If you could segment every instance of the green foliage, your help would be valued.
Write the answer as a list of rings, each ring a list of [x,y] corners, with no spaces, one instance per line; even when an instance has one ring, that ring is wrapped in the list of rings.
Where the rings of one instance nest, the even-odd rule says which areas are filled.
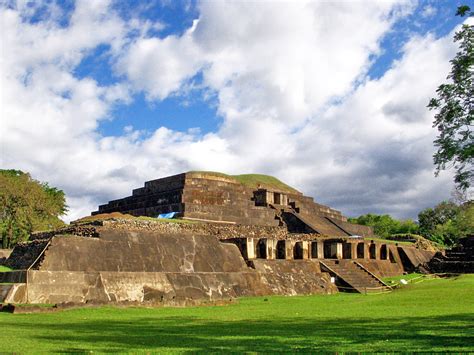
[[[31,178],[29,174],[16,170],[0,170],[0,230],[3,248],[11,248],[19,242],[26,240],[32,231],[50,229],[65,225],[58,217],[62,215],[67,211],[64,192],[52,187],[45,183],[41,183]]]
[[[456,16],[460,16],[462,17],[468,15],[468,16],[472,16],[474,15],[471,11],[470,7],[466,5],[461,5],[463,6],[459,6],[456,13]]]
[[[473,129],[474,115],[474,29],[473,25],[464,24],[461,30],[455,33],[454,41],[459,43],[460,50],[451,61],[452,67],[451,71],[447,78],[448,83],[440,85],[437,90],[437,98],[432,98],[427,106],[431,109],[436,111],[433,127],[438,128],[439,134],[434,143],[438,150],[434,155],[434,163],[436,167],[436,176],[440,171],[451,167],[455,168],[455,183],[459,189],[466,190],[472,185],[474,177],[473,161],[474,157],[474,133]],[[469,7],[464,5],[459,7],[456,15],[463,16],[470,16],[474,15]]]
[[[386,238],[394,234],[416,234],[418,231],[418,227],[416,223],[412,220],[397,220],[388,215],[378,215],[368,213],[370,214],[362,215],[356,218],[349,218],[349,222],[373,227],[375,234],[381,237]]]
[[[456,219],[456,221],[460,235],[465,236],[474,235],[474,204],[471,200],[471,202],[463,205]]]
[[[367,214],[354,218],[349,218],[349,222],[373,227],[375,234],[386,239],[400,240],[406,237],[405,239],[418,239],[420,235],[445,247],[449,247],[455,245],[460,238],[474,234],[474,205],[473,201],[464,203],[460,206],[453,202],[443,201],[433,208],[427,208],[421,211],[418,215],[418,224],[411,220],[397,220],[388,215]]]
[[[473,337],[474,305],[474,274],[450,279],[436,279],[408,285],[389,294],[377,295],[344,294],[286,297],[281,296],[245,298],[234,304],[223,306],[176,308],[164,307],[155,308],[145,307],[116,308],[110,307],[77,309],[52,313],[20,314],[0,313],[0,323],[4,331],[0,332],[1,351],[7,353],[47,353],[93,352],[160,353],[180,352],[193,353],[324,353],[348,352],[352,353],[437,352],[469,353],[474,351]]]
[[[428,208],[420,212],[418,217],[420,232],[423,236],[431,240],[446,246],[452,246],[462,237],[474,234],[474,203],[465,203],[461,207],[452,202],[443,201],[433,208]]]

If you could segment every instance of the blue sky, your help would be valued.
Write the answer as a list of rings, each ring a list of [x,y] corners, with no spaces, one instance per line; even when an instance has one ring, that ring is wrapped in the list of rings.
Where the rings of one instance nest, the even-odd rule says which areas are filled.
[[[163,100],[146,100],[145,94],[141,92],[134,94],[131,103],[117,105],[111,114],[111,119],[102,121],[99,128],[100,134],[118,136],[123,134],[124,127],[131,126],[140,130],[152,131],[162,126],[175,130],[184,131],[194,128],[199,128],[200,132],[204,134],[217,130],[222,119],[218,114],[214,97],[206,98],[202,90],[196,89],[182,94],[174,95]],[[414,35],[424,35],[429,32],[438,37],[447,35],[462,19],[453,15],[456,8],[453,1],[421,1],[412,13],[396,22],[391,30],[382,38],[381,45],[382,52],[378,55],[374,55],[367,76],[374,79],[380,78],[394,61],[401,57],[403,45]],[[163,29],[159,31],[150,31],[147,36],[152,37],[165,38],[172,35],[179,36],[192,26],[193,20],[199,17],[196,1],[175,1],[169,2],[144,3],[119,2],[114,6],[124,18],[129,18],[130,14],[137,15],[144,20],[157,21],[163,24]],[[111,59],[107,52],[111,49],[106,46],[99,46],[84,58],[75,70],[75,74],[79,77],[92,77],[99,83],[103,85],[119,82],[121,78],[114,74],[111,65]],[[199,85],[199,74],[188,80]],[[68,9],[72,8],[71,2],[65,2]]]
[[[459,1],[327,2],[282,2],[118,1],[98,0],[92,3],[68,1],[26,2],[7,1],[0,4],[3,42],[1,79],[2,97],[2,167],[28,170],[37,178],[64,189],[71,207],[70,219],[94,210],[98,204],[127,195],[146,180],[191,169],[217,170],[229,173],[259,172],[276,175],[322,203],[328,204],[352,216],[368,212],[393,214],[399,217],[416,217],[416,212],[449,197],[453,187],[449,171],[434,179],[432,161],[434,131],[431,127],[432,115],[426,108],[427,101],[449,72],[449,61],[456,49],[451,40],[454,29],[465,19],[454,16]]]

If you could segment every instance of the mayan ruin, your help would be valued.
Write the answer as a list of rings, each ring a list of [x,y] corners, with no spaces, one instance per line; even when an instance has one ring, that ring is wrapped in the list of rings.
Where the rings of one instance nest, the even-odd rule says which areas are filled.
[[[75,353],[200,354],[441,353],[474,354],[474,12],[473,1],[381,0],[218,0],[2,0],[0,8],[0,354]]]
[[[146,182],[144,187],[134,189],[132,195],[100,206],[87,220],[53,232],[33,234],[31,243],[18,245],[4,264],[19,271],[0,273],[2,288],[3,301],[15,303],[114,302],[153,302],[169,304],[192,304],[246,296],[315,294],[343,291],[364,293],[379,292],[391,289],[381,279],[414,270],[431,259],[436,252],[421,247],[390,244],[375,240],[371,228],[352,224],[338,211],[317,203],[313,199],[274,179],[267,185],[254,181],[242,183],[236,178],[222,174],[206,172],[191,172]],[[168,223],[153,219],[93,218],[110,215],[155,217],[172,214],[189,223]]]

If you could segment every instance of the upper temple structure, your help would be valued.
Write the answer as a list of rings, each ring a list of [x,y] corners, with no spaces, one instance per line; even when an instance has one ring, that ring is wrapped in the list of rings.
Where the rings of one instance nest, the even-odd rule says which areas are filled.
[[[372,235],[372,231],[369,227],[352,224],[338,211],[327,206],[315,203],[313,198],[304,195],[293,188],[270,176],[253,174],[232,176],[211,172],[190,172],[145,182],[144,187],[133,190],[132,196],[111,201],[107,204],[99,206],[98,211],[92,213],[93,215],[114,212],[119,212],[136,216],[145,216],[156,217],[162,214],[175,212],[178,216],[185,219],[209,222],[262,226],[286,226],[290,232],[301,233],[313,233],[329,236],[348,236],[355,235],[368,236]]]

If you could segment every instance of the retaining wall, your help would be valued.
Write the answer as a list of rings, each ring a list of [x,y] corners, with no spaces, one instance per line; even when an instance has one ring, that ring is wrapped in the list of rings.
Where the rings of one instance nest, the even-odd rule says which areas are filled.
[[[247,265],[236,245],[220,242],[216,237],[188,234],[159,234],[151,232],[138,232],[110,229],[103,229],[99,238],[71,236],[53,236],[44,254],[31,270],[0,274],[0,282],[16,282],[18,287],[10,289],[7,299],[15,302],[42,303],[87,302],[93,301],[104,302],[142,301],[173,303],[189,300],[200,300],[211,301],[246,296],[270,295],[275,294],[288,295],[337,292],[327,273],[321,273],[318,263],[283,260],[273,263],[256,262],[253,268]]]

